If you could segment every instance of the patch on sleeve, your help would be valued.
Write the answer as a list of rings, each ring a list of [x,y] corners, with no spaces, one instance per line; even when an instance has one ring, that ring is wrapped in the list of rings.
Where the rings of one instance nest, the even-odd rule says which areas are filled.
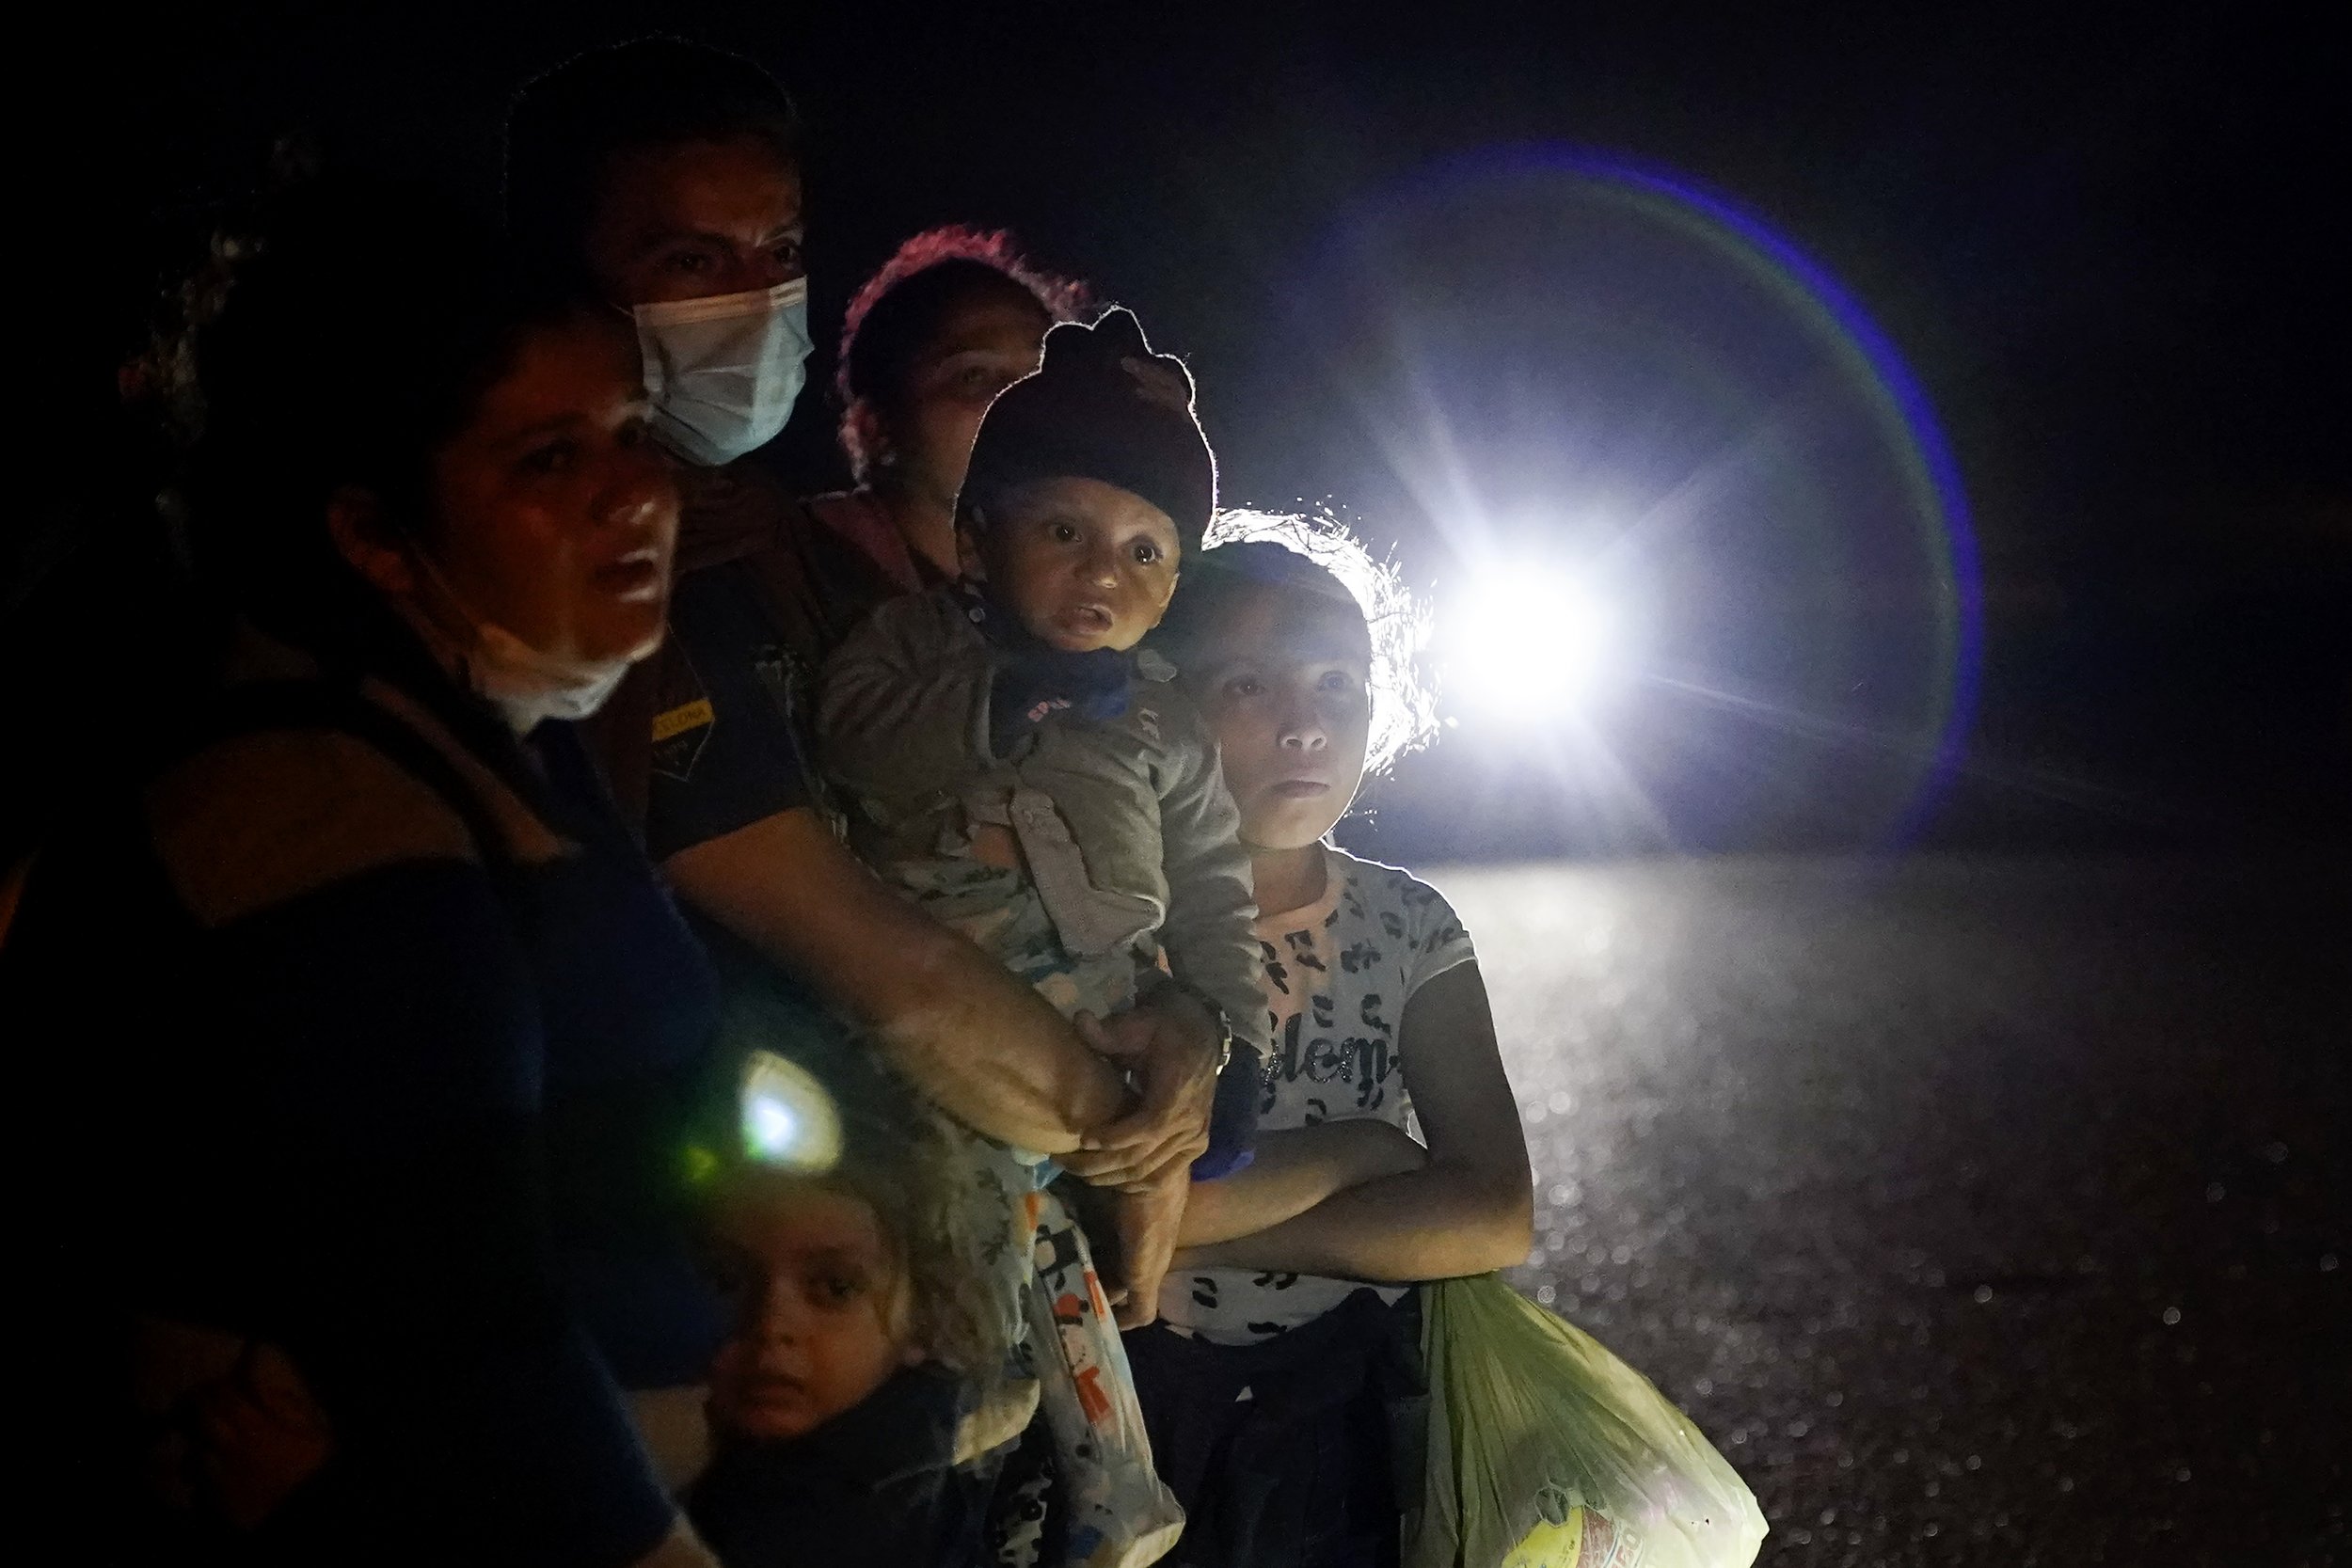
[[[698,698],[679,706],[656,714],[652,722],[652,739],[658,745],[687,732],[710,725],[715,718],[714,708],[707,698]]]
[[[662,657],[651,727],[652,768],[655,773],[677,783],[687,783],[715,727],[716,712],[707,689],[683,646],[675,646]]]

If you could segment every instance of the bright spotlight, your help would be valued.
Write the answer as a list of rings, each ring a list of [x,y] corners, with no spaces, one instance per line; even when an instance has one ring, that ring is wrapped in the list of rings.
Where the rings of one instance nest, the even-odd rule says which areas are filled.
[[[842,1129],[837,1110],[830,1094],[805,1069],[768,1051],[753,1051],[746,1064],[740,1096],[740,1127],[747,1155],[759,1163],[816,1174],[829,1169],[840,1159]]]
[[[747,1109],[749,1119],[749,1137],[764,1156],[780,1157],[792,1148],[800,1120],[788,1107],[771,1100],[762,1099],[753,1101]]]
[[[1615,610],[1585,583],[1565,573],[1538,566],[1517,566],[1482,575],[1454,604],[1441,627],[1441,655],[1447,697],[1484,711],[1535,719],[1581,712],[1606,682],[1618,661],[1623,630]]]

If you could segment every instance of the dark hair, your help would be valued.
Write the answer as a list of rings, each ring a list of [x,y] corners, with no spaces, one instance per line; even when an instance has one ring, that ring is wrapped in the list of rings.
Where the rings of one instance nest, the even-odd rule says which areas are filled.
[[[429,533],[431,458],[472,417],[482,392],[508,370],[525,332],[569,317],[578,305],[528,285],[484,226],[422,189],[375,181],[345,180],[290,194],[254,222],[217,234],[205,284],[183,293],[187,318],[163,331],[148,357],[148,395],[185,451],[181,479],[171,495],[183,509],[192,562],[207,586],[268,629],[322,651],[368,617],[375,599],[333,546],[325,521],[329,499],[346,486],[378,497],[395,524]]]
[[[1437,728],[1434,697],[1420,667],[1428,620],[1391,564],[1374,557],[1347,525],[1326,514],[1287,514],[1237,509],[1220,514],[1208,530],[1205,549],[1186,561],[1180,586],[1152,643],[1182,671],[1223,643],[1227,620],[1247,594],[1278,591],[1296,602],[1340,604],[1359,616],[1368,635],[1372,711],[1365,771],[1375,775],[1429,740]]]
[[[525,84],[510,103],[505,131],[505,205],[510,234],[528,261],[576,281],[583,269],[583,242],[612,160],[622,152],[750,135],[766,142],[785,162],[798,163],[801,135],[799,117],[790,97],[763,68],[739,55],[674,37],[655,36],[579,55]]]
[[[1079,319],[1092,304],[1085,284],[1038,270],[1025,260],[1009,233],[948,225],[909,238],[858,291],[847,309],[834,387],[843,409],[839,438],[857,480],[866,483],[878,460],[882,420],[902,400],[909,372],[958,307],[991,291],[1022,293],[1034,301],[1049,325]]]
[[[837,1163],[818,1174],[769,1166],[733,1139],[723,1141],[713,1170],[716,1197],[735,1185],[770,1180],[799,1180],[855,1198],[872,1210],[909,1288],[914,1335],[928,1355],[984,1388],[1002,1377],[1009,1347],[1010,1304],[996,1301],[985,1260],[1002,1239],[977,1233],[975,1196],[984,1178],[972,1160],[968,1134],[959,1133],[870,1049],[844,1034],[765,1034],[766,1049],[792,1039],[788,1057],[822,1085],[841,1120],[841,1146]]]

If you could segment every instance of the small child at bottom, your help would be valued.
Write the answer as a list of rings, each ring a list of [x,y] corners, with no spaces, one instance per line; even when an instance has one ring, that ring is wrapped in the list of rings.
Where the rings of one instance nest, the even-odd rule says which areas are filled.
[[[955,1165],[914,1119],[863,1117],[850,1105],[837,1160],[822,1172],[746,1159],[720,1176],[707,1209],[707,1236],[717,1277],[735,1312],[732,1330],[711,1367],[707,1406],[712,1455],[685,1498],[695,1530],[729,1568],[811,1564],[959,1568],[982,1560],[997,1465],[988,1454],[1018,1433],[1027,1411],[976,1414],[977,1370],[1001,1367],[1006,1350],[956,1220]]]

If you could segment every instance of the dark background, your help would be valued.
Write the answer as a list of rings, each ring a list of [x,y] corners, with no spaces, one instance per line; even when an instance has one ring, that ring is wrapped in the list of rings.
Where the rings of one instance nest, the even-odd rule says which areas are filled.
[[[752,53],[794,88],[809,115],[814,312],[825,348],[850,290],[907,234],[943,220],[1013,227],[1043,264],[1092,279],[1192,362],[1232,501],[1332,500],[1442,601],[1477,557],[1608,563],[1652,634],[1636,679],[1583,735],[1526,715],[1471,716],[1385,783],[1347,839],[1416,863],[1569,854],[1608,863],[1438,873],[1479,936],[1537,1172],[1537,1248],[1518,1280],[1646,1370],[1739,1465],[1770,1514],[1772,1563],[2340,1563],[2346,1536],[2346,920],[2352,477],[2341,210],[2349,179],[2345,47],[2312,8],[1302,8],[1267,4],[1145,22],[1104,8],[987,6],[953,17],[877,7],[254,8],[86,17],[19,50],[15,335],[27,415],[10,464],[9,570],[62,559],[51,591],[0,626],[8,847],[102,781],[143,704],[188,661],[143,607],[133,471],[107,436],[115,367],[154,309],[164,256],[294,128],[343,162],[429,175],[492,200],[503,95],[576,49],[662,26]],[[1823,266],[1882,327],[1935,407],[1965,483],[1984,574],[1980,701],[1945,787],[1921,794],[1937,737],[1937,582],[1867,402],[1809,317],[1747,274],[1556,173],[1563,157],[1618,157],[1718,194]],[[321,396],[385,353],[358,298],[318,349]],[[828,409],[807,398],[780,455],[808,483],[831,483]],[[1832,855],[1897,842],[1959,854]],[[1769,853],[1620,858],[1662,847]]]
[[[1579,559],[1612,547],[1645,565],[1652,666],[1716,696],[1650,684],[1619,704],[1600,742],[1618,783],[1555,767],[1542,721],[1464,729],[1386,784],[1370,841],[1418,855],[1919,842],[1983,846],[2340,841],[2351,743],[2344,607],[2352,579],[2352,490],[2339,216],[2348,168],[2343,44],[2297,8],[1833,8],[1724,14],[1680,7],[1212,8],[1149,19],[1113,8],[683,6],[214,8],[68,22],[87,35],[28,65],[24,248],[37,281],[18,304],[36,350],[34,451],[93,455],[114,370],[157,298],[159,243],[253,180],[273,135],[303,130],[337,163],[424,174],[492,201],[505,92],[576,49],[661,26],[753,54],[795,90],[809,118],[814,312],[823,362],[847,293],[904,235],[942,220],[1013,227],[1042,263],[1089,278],[1193,362],[1232,501],[1331,500],[1424,586],[1455,583],[1472,513],[1514,515],[1502,549]],[[1530,148],[1627,159],[1722,196],[1822,265],[1882,326],[1943,420],[1973,504],[1986,600],[1981,701],[1959,775],[1919,799],[1934,732],[1931,582],[1909,519],[1874,503],[1886,456],[1834,450],[1867,426],[1804,319],[1704,253],[1632,226],[1564,182],[1518,185],[1491,172]],[[1810,433],[1735,505],[1661,548],[1636,522],[1797,405]],[[66,643],[87,684],[132,680],[103,597],[12,620],[11,663]],[[89,490],[86,464],[20,465],[20,524]],[[832,481],[828,407],[805,398],[783,459],[812,483]],[[322,388],[379,353],[362,300],[321,348]],[[56,683],[43,681],[29,731],[57,732]]]

